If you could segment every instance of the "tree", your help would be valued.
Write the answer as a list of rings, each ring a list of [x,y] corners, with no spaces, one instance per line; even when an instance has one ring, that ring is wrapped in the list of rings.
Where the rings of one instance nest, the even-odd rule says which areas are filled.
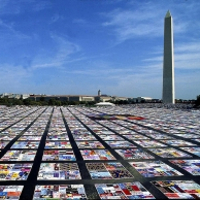
[[[32,100],[28,98],[24,99],[23,100],[24,105],[28,105],[26,106],[31,105]]]
[[[88,106],[95,106],[93,105],[97,102],[93,101],[87,101],[85,105]]]
[[[45,101],[41,101],[39,102],[41,106],[47,106],[48,104],[49,103]]]
[[[58,100],[56,100],[55,103],[56,106],[61,106],[62,104],[62,102]]]
[[[54,99],[49,99],[48,104],[49,105],[55,105],[56,104],[56,100]]]
[[[4,97],[5,98],[0,98],[0,104],[2,105],[6,105],[8,103],[8,99]]]
[[[40,105],[40,103],[36,101],[30,101],[30,105]]]
[[[198,95],[196,100],[195,103],[195,107],[199,107],[200,105],[200,95]]]
[[[63,100],[62,105],[69,105],[69,102],[68,101],[64,101]]]
[[[18,99],[12,99],[12,105],[23,105],[24,104],[22,100]]]

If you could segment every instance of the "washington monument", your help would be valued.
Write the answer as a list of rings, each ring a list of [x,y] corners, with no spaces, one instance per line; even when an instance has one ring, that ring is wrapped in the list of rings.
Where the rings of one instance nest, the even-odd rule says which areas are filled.
[[[163,103],[175,103],[175,99],[174,80],[174,55],[173,36],[173,20],[171,15],[169,11],[168,11],[165,17],[164,28],[164,51],[163,70],[163,93],[162,95]]]

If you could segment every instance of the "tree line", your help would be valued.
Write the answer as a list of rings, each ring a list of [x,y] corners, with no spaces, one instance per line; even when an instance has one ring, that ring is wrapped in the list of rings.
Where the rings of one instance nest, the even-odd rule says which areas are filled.
[[[5,97],[1,98],[0,99],[0,105],[4,105],[9,106],[19,105],[34,106],[34,105],[39,106],[61,106],[74,105],[78,105],[93,106],[99,102],[93,101],[62,101],[55,99],[49,99],[49,101],[45,101],[44,97],[42,97],[38,100],[36,101],[29,98],[25,99],[17,99]],[[120,105],[121,104],[134,104],[134,102],[130,102],[127,100],[120,100],[114,101],[110,100],[109,102]],[[194,108],[200,108],[200,95],[198,95],[194,105]],[[140,103],[144,103],[146,102],[142,102]]]
[[[47,101],[45,101],[44,97],[42,97],[38,100],[36,101],[29,98],[25,99],[17,99],[5,97],[1,98],[0,99],[0,105],[4,105],[9,106],[19,105],[34,106],[34,105],[39,106],[61,106],[74,105],[78,105],[93,106],[99,102],[93,101],[62,101],[55,99],[50,99]],[[131,103],[125,100],[119,100],[117,101],[108,101],[116,104],[128,104]]]
[[[19,105],[34,106],[34,105],[39,106],[48,106],[48,105],[52,106],[56,106],[73,105],[85,104],[88,105],[93,105],[97,102],[89,102],[67,101],[62,101],[54,99],[50,99],[49,101],[45,101],[41,96],[40,100],[35,101],[28,98],[26,99],[16,99],[4,97],[5,98],[0,98],[0,105],[4,105],[9,106]]]

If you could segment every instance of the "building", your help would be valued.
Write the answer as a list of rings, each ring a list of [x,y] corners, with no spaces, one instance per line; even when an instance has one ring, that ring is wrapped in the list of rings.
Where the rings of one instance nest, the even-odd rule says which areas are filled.
[[[153,99],[150,97],[139,97],[130,99],[128,100],[135,103],[142,103],[153,102]]]
[[[18,94],[6,93],[0,94],[0,98],[4,98],[5,97],[11,99],[26,99],[28,98],[33,101],[45,101],[47,102],[52,99],[57,100],[63,102],[86,102],[93,101],[100,102],[117,101],[124,100],[128,100],[128,98],[124,97],[110,96],[105,94],[101,94],[101,92],[99,89],[98,93],[99,94],[94,96],[92,95],[55,95],[37,94]]]
[[[1,95],[0,93],[0,98],[2,98],[7,97],[7,98],[13,95],[10,93],[2,93]]]
[[[101,91],[99,89],[98,94],[98,96],[101,96]]]
[[[83,101],[87,102],[89,101],[104,102],[113,101],[128,100],[128,98],[124,97],[111,96],[105,95],[98,96],[86,95],[30,95],[29,99],[36,101],[42,101],[40,100],[47,101],[47,102],[51,99],[53,99],[62,101],[66,101],[73,102],[71,101],[78,102]]]
[[[29,98],[30,95],[28,94],[18,94],[6,93],[2,93],[4,94],[0,94],[0,98],[4,98],[5,97],[9,99],[24,99]]]
[[[162,95],[163,103],[175,103],[175,98],[174,79],[174,55],[173,36],[173,20],[171,15],[169,11],[168,11],[165,17],[164,28],[164,50],[163,69],[163,93]]]
[[[112,101],[128,101],[128,98],[126,97],[124,97],[112,96]]]
[[[83,101],[93,101],[95,100],[95,96],[81,95],[31,95],[30,98],[31,100],[38,101],[42,100],[46,101],[50,101],[48,100],[53,99],[61,101],[78,101],[76,102]]]
[[[29,98],[30,95],[28,94],[22,94],[21,97],[22,99],[26,99]]]
[[[97,96],[95,97],[95,101],[100,102],[106,102],[112,100],[112,97],[107,95],[100,95],[102,96]]]

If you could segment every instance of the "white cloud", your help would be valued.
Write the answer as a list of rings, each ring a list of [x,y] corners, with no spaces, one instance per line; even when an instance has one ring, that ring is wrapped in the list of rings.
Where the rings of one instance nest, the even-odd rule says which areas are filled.
[[[103,15],[108,18],[108,21],[104,22],[102,26],[108,27],[112,27],[117,38],[119,42],[120,42],[140,36],[147,36],[148,34],[148,37],[155,36],[161,36],[163,33],[163,17],[161,18],[166,11],[163,11],[163,8],[161,8],[152,3],[152,4],[148,3],[148,5],[144,3],[143,5],[139,5],[136,9],[134,6],[128,9],[118,9],[106,14]]]
[[[161,1],[155,3],[154,1],[144,2],[145,1],[139,2],[129,2],[129,8],[123,9],[117,9],[107,13],[101,14],[108,19],[102,25],[105,27],[110,28],[110,32],[116,36],[118,42],[122,42],[126,40],[132,39],[134,38],[147,36],[149,38],[154,37],[163,36],[164,25],[164,21],[165,13],[167,12],[166,7],[166,3],[167,7],[172,9],[172,17],[174,13],[174,24],[175,22],[174,30],[175,34],[178,34],[186,32],[190,29],[187,28],[197,28],[193,24],[192,16],[196,17],[200,11],[199,7],[200,3],[196,2],[189,2],[189,4],[185,3],[181,3],[170,1],[165,2]],[[186,15],[186,12],[190,14]]]
[[[192,52],[190,51],[195,52],[200,52],[200,42],[197,40],[196,42],[184,43],[175,45],[176,48],[175,49],[176,52]]]
[[[1,18],[0,20],[0,26],[3,28],[9,29],[9,30],[13,31],[13,26],[11,24],[5,23]]]
[[[42,55],[39,55],[35,58],[31,67],[32,69],[41,68],[46,68],[51,67],[58,68],[62,68],[64,64],[70,61],[74,60],[70,57],[72,56],[81,50],[80,46],[72,42],[71,42],[65,38],[54,34],[52,34],[51,37],[52,39],[55,43],[56,48],[51,52],[52,56],[46,56],[45,53],[47,52],[43,52]]]
[[[130,66],[114,68],[112,63],[106,63],[99,62],[101,63],[96,62],[98,63],[92,63],[92,67],[88,66],[88,68],[85,68],[76,70],[76,69],[68,71],[64,71],[64,72],[76,75],[84,76],[86,75],[99,80],[104,80],[108,81],[111,80],[116,82],[125,81],[134,77],[138,77],[138,76],[143,79],[152,78],[156,78],[160,76],[161,75],[162,67],[162,63],[160,63],[136,66]]]
[[[36,12],[46,9],[50,8],[53,5],[49,2],[51,1],[43,0],[38,1],[36,0],[19,0],[15,1],[11,0],[0,0],[0,15],[10,14],[11,15],[15,15],[20,14],[27,11]]]
[[[200,69],[200,42],[195,42],[197,43],[191,42],[182,42],[184,43],[176,44],[175,53],[175,68],[182,69],[194,70],[195,69]]]
[[[163,56],[157,56],[155,57],[149,58],[142,60],[145,62],[159,62],[163,61]]]
[[[182,42],[176,43],[176,41],[175,40],[174,57],[175,65],[175,69],[182,69],[186,70],[187,69],[189,70],[200,69],[200,42]],[[153,54],[149,54],[149,58],[143,59],[143,62],[150,64],[148,65],[159,63],[160,63],[162,67],[163,59],[163,52],[155,50]],[[158,49],[156,46],[155,49]]]
[[[1,19],[0,20],[0,25],[1,29],[0,40],[1,38],[2,42],[6,42],[7,43],[12,42],[12,43],[17,40],[18,42],[22,42],[23,40],[30,39],[30,36],[27,35],[19,31],[18,31],[15,29],[13,24],[11,23],[6,22]]]
[[[103,26],[110,27],[114,27],[114,33],[115,33],[118,40],[120,42],[140,36],[147,36],[145,35],[152,36],[157,36],[162,34],[163,30],[162,23],[160,23],[160,20],[153,20],[154,17],[156,19],[155,13],[149,13],[149,18],[151,19],[147,20],[148,19],[141,17],[145,14],[139,13],[141,14],[137,13],[140,11],[126,11],[118,10],[111,13],[106,16],[111,19],[110,20],[104,23]],[[138,16],[142,16],[140,17],[142,18],[138,17]]]
[[[140,66],[131,66],[124,68],[125,67],[118,68],[114,68],[111,63],[102,63],[102,61],[99,65],[97,61],[97,64],[93,63],[93,68],[89,67],[84,69],[65,71],[62,73],[65,73],[72,77],[80,77],[80,81],[84,77],[88,77],[88,82],[96,81],[94,85],[98,85],[99,88],[101,88],[102,92],[110,95],[114,95],[130,97],[143,96],[151,96],[159,99],[161,93],[162,75],[162,66],[158,65]],[[92,85],[86,85],[88,91],[94,90]]]

